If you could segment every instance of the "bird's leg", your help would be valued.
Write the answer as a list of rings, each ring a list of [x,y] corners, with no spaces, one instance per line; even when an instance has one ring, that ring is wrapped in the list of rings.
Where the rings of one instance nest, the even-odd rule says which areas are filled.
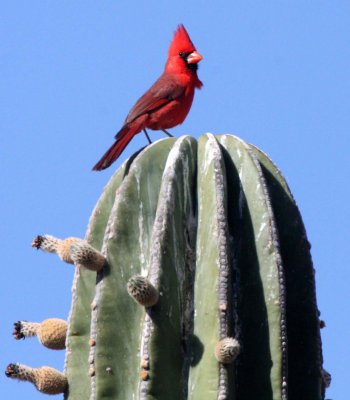
[[[143,129],[143,131],[150,145],[152,142],[146,130],[147,129]]]
[[[167,131],[168,130],[162,129],[162,130],[163,132],[170,137],[172,137],[174,136]]]

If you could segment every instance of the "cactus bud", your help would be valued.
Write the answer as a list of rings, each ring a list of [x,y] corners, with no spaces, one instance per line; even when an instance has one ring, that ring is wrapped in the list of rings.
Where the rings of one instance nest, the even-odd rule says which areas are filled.
[[[239,343],[235,338],[227,337],[218,342],[215,348],[215,356],[220,363],[227,364],[231,363],[235,360],[238,355],[240,351],[240,347]]]
[[[142,276],[138,275],[130,278],[127,285],[127,289],[129,294],[140,304],[145,307],[150,307],[156,304],[159,298],[159,294],[156,288],[150,283],[148,279]]]
[[[32,243],[32,247],[51,253],[56,253],[61,259],[67,263],[74,264],[74,263],[71,257],[71,247],[72,245],[82,241],[82,239],[71,237],[62,240],[50,235],[46,235],[42,236],[38,235],[34,239]]]
[[[39,341],[46,347],[50,349],[58,350],[65,349],[65,344],[67,329],[67,322],[64,320],[56,318],[50,318],[39,323],[24,321],[19,321],[14,324],[14,329],[13,334],[14,338],[18,340],[26,337],[30,337],[37,336]]]
[[[67,379],[64,374],[53,368],[45,366],[38,368],[33,368],[26,366],[22,364],[9,364],[5,371],[5,375],[8,377],[19,380],[32,382],[39,391],[46,394],[57,394],[64,393],[67,388]]]
[[[97,272],[102,269],[106,261],[104,256],[85,241],[79,241],[72,244],[70,251],[71,258],[75,265],[78,265],[90,270]]]

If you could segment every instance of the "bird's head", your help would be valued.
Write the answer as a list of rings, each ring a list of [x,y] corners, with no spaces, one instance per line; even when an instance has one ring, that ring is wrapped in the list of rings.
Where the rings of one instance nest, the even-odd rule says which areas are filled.
[[[166,70],[170,69],[175,72],[179,73],[191,71],[195,73],[198,68],[198,64],[203,58],[197,51],[190,38],[184,26],[180,24],[174,34],[174,36],[169,48]]]

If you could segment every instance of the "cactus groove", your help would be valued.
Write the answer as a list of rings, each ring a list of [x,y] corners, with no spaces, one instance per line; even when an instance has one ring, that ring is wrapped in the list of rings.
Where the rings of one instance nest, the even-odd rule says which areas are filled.
[[[93,212],[84,241],[72,237],[63,241],[50,236],[37,236],[32,246],[58,254],[65,262],[75,262],[72,306],[68,320],[65,369],[68,385],[65,395],[66,400],[297,400],[323,400],[325,395],[322,353],[314,274],[309,245],[300,214],[286,181],[273,163],[262,151],[234,136],[205,134],[198,141],[188,136],[164,139],[152,144],[127,161],[111,178]],[[22,322],[18,322],[13,336],[19,339],[28,331],[22,328]],[[17,370],[10,363],[9,376]]]

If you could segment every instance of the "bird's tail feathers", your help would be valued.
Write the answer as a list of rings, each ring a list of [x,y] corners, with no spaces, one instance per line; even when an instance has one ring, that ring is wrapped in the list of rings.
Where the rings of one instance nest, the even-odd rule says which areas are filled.
[[[118,138],[97,163],[93,168],[94,171],[99,171],[103,170],[107,168],[114,162],[115,162],[122,153],[128,144],[134,136],[136,134],[141,130],[139,126],[131,126],[126,125],[118,132],[117,136]]]

